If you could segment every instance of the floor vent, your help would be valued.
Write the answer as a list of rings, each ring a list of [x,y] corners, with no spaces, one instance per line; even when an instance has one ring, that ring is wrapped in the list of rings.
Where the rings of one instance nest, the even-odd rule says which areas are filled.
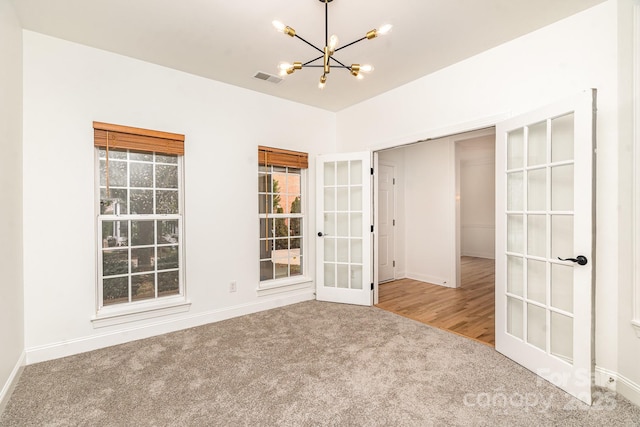
[[[258,71],[254,76],[255,78],[266,81],[272,83],[277,84],[283,81],[283,79],[278,76]]]

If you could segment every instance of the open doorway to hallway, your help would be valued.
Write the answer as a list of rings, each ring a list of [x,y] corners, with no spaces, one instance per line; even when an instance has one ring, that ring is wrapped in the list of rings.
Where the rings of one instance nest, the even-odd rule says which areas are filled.
[[[460,288],[450,288],[406,278],[379,285],[379,300],[378,307],[409,318],[495,346],[494,290],[495,286],[494,259],[470,257],[462,257],[461,263],[462,271]]]
[[[378,227],[384,223],[393,224],[391,238],[378,238],[378,267],[380,273],[393,262],[393,274],[378,275],[378,307],[494,346],[495,310],[495,269],[494,264],[495,242],[495,130],[491,128],[432,140],[378,152],[378,171],[382,174],[382,167],[393,172],[392,197],[389,197],[389,188],[380,183],[376,192],[377,198]],[[394,217],[382,221],[391,213]],[[389,179],[377,177],[386,183]],[[385,205],[390,199],[392,206]]]

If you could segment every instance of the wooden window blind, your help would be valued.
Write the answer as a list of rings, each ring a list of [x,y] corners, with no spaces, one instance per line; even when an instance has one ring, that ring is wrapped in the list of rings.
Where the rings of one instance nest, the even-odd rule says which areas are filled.
[[[94,134],[94,147],[113,149],[125,149],[142,152],[156,152],[164,154],[177,155],[184,155],[184,135],[158,131],[125,126],[98,122],[93,122]]]
[[[308,153],[293,151],[262,146],[258,146],[258,161],[261,166],[267,165],[305,169],[308,168]]]

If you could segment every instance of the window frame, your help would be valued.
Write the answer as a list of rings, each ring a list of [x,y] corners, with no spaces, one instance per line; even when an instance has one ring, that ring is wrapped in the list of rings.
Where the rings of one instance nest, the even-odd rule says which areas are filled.
[[[151,162],[132,160],[128,154],[126,160],[128,167],[135,163],[151,164],[155,174],[156,165],[165,163],[156,161],[155,154],[176,156],[176,163],[166,163],[177,166],[177,189],[178,213],[166,214],[159,213],[145,214],[101,214],[101,159],[101,149],[104,153],[105,148],[95,145],[94,150],[94,196],[96,249],[95,312],[91,319],[94,328],[109,326],[173,314],[187,312],[192,304],[187,299],[187,291],[185,269],[184,184],[184,155],[165,153],[158,151],[146,151],[147,154],[154,154]],[[140,274],[153,274],[155,285],[153,297],[136,301],[132,299],[130,286],[127,295],[130,301],[108,305],[104,305],[103,296],[103,222],[118,221],[127,221],[127,253],[128,273],[117,276],[130,278],[139,275],[131,269],[131,251],[138,248],[131,246],[132,222],[141,220],[154,221],[154,239],[153,244],[139,246],[142,248],[154,248],[154,270],[149,272],[140,272]],[[166,269],[167,272],[177,271],[178,281],[178,294],[163,296],[158,295],[157,271],[158,248],[166,247],[177,247],[178,267]],[[157,229],[158,221],[178,220],[178,244],[158,242]],[[127,173],[126,189],[130,190],[138,188],[130,185],[130,173]],[[140,152],[134,150],[111,147],[109,151]],[[155,192],[164,187],[156,187],[155,179],[153,186],[148,188]],[[130,208],[130,193],[126,205]],[[136,128],[125,128],[129,130]]]
[[[264,244],[265,238],[262,234],[263,231],[260,226],[260,221],[266,217],[269,219],[288,218],[302,218],[302,223],[300,230],[300,234],[301,242],[300,246],[302,259],[301,262],[302,274],[293,276],[264,280],[260,280],[260,264],[263,260],[260,255],[260,249],[258,248],[257,260],[258,264],[258,284],[257,291],[259,295],[264,295],[298,289],[307,288],[313,280],[309,273],[309,232],[308,193],[308,179],[309,169],[305,167],[275,165],[270,163],[267,167],[271,168],[286,167],[287,169],[298,169],[300,172],[300,208],[301,212],[294,214],[260,213],[260,206],[257,207],[258,219],[257,217],[258,229],[258,245]],[[265,164],[258,164],[257,172],[256,176],[258,180],[264,179],[263,168],[265,168]],[[261,192],[258,181],[257,195],[259,200],[261,194],[269,194],[269,192]],[[292,195],[293,193],[284,192],[281,194]],[[275,235],[271,237],[275,242]]]

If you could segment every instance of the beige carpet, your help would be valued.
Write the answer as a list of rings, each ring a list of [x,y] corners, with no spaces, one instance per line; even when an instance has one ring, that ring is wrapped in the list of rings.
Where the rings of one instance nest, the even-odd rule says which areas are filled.
[[[26,367],[0,421],[1,426],[267,426],[273,425],[394,426],[506,425],[563,426],[640,426],[640,409],[623,399],[599,390],[594,406],[587,407],[486,346],[378,309],[317,302],[313,301]]]

